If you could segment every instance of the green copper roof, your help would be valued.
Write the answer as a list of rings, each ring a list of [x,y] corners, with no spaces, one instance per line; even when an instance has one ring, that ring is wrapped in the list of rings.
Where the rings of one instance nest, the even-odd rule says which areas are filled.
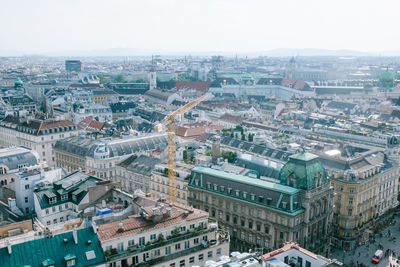
[[[43,238],[30,241],[23,243],[12,245],[12,253],[9,255],[7,247],[0,248],[0,266],[26,266],[39,267],[46,266],[42,263],[51,265],[51,260],[55,266],[67,266],[64,257],[70,257],[67,255],[75,255],[76,265],[74,266],[97,266],[105,263],[104,253],[96,235],[91,227],[85,229],[77,230],[78,244],[75,244],[72,232],[69,232],[57,235],[51,238]],[[94,251],[95,259],[88,260],[86,254],[89,251]],[[92,240],[92,243],[88,244],[86,240]],[[64,243],[64,239],[68,239],[68,242]]]
[[[23,87],[23,83],[21,79],[19,78],[18,78],[15,80],[14,87],[18,88],[16,87]]]
[[[304,152],[293,155],[289,157],[289,161],[284,165],[280,171],[279,175],[279,179],[281,183],[286,185],[305,190],[310,190],[314,188],[327,182],[327,174],[326,170],[321,163],[316,155],[302,151]]]
[[[276,191],[283,193],[290,194],[295,194],[299,192],[299,190],[295,188],[280,184],[275,183],[246,176],[227,172],[206,167],[198,166],[194,168],[193,167],[192,171],[225,179],[244,184],[246,184],[271,190]]]
[[[308,161],[318,158],[318,156],[317,155],[306,152],[302,152],[304,153],[300,153],[289,156],[289,158],[294,159],[300,160],[303,161]]]

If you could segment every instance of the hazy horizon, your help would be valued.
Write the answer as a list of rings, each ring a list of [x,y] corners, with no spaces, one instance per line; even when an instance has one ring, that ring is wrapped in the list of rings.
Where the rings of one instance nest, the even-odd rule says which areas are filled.
[[[17,1],[4,0],[0,1],[0,33],[3,37],[0,46],[0,56],[8,52],[26,54],[43,54],[47,55],[70,52],[101,51],[117,49],[136,50],[140,51],[139,55],[157,53],[204,53],[211,52],[240,53],[257,53],[279,49],[300,50],[308,49],[337,50],[350,50],[377,55],[386,51],[400,51],[400,36],[390,29],[397,24],[397,12],[400,3],[396,1],[375,1],[367,3],[363,1],[325,1],[311,0],[297,1],[287,0],[271,2],[259,0],[242,1],[238,0],[205,0],[201,1],[183,0],[157,0],[137,1],[121,0],[109,1],[103,0],[71,1],[61,0],[57,1],[45,0],[32,1],[24,0]]]

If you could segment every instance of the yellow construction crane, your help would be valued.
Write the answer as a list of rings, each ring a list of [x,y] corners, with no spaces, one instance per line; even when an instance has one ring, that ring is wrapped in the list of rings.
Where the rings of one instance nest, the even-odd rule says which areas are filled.
[[[176,126],[175,121],[178,115],[182,115],[197,105],[209,96],[206,94],[197,99],[192,101],[188,103],[171,113],[166,116],[164,125],[168,126],[167,127],[168,137],[168,167],[169,189],[169,200],[172,202],[176,202],[176,196],[177,198],[176,189],[176,171],[175,173],[176,165],[176,141],[175,136]]]

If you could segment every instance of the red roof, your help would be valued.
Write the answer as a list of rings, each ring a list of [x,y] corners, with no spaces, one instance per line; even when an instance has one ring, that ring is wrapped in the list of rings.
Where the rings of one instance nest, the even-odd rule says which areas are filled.
[[[94,120],[92,116],[88,116],[83,120],[80,123],[79,121],[78,127],[81,129],[91,131],[101,131],[104,125],[104,123]]]
[[[177,90],[184,89],[194,89],[199,91],[206,92],[208,91],[211,83],[210,82],[198,81],[189,82],[183,81],[177,81],[175,86]]]

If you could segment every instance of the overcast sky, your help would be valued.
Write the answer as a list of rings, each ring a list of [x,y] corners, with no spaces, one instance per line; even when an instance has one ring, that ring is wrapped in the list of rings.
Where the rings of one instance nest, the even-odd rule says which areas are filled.
[[[370,51],[400,50],[400,1],[378,0],[257,0],[36,0],[0,0],[0,50],[14,50],[26,53],[33,53],[75,50],[91,50],[115,48],[136,48],[154,50],[154,52],[185,52],[216,51],[241,52],[264,51],[277,48],[304,48],[347,49]]]

